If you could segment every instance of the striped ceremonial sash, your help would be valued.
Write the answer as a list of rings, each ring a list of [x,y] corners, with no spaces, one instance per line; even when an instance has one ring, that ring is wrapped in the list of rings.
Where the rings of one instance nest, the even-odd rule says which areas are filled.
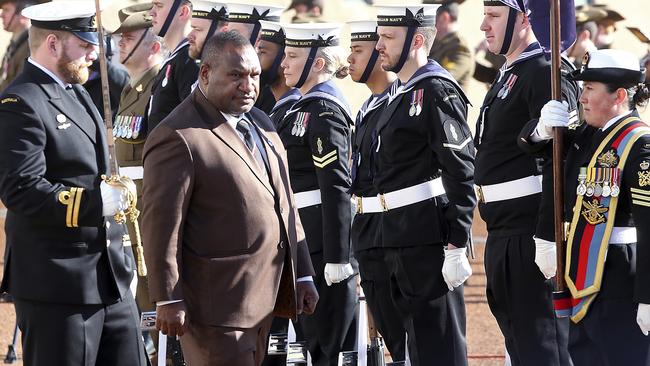
[[[558,315],[562,314],[570,316],[575,323],[579,322],[586,314],[589,306],[600,289],[608,244],[614,225],[618,196],[598,196],[586,197],[582,195],[578,195],[573,211],[573,215],[567,243],[565,279],[572,298],[556,299],[556,311]],[[598,158],[602,153],[613,149],[619,158],[617,166],[613,168],[619,171],[618,177],[622,177],[623,169],[631,148],[639,137],[650,133],[650,129],[636,117],[630,117],[619,124],[609,133],[599,146],[586,169],[596,168]],[[589,223],[586,217],[587,207],[597,208],[599,213],[604,216],[604,220],[596,224]]]

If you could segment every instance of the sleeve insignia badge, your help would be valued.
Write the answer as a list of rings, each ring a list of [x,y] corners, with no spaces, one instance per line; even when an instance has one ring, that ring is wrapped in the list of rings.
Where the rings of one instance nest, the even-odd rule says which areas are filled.
[[[638,174],[639,180],[638,182],[640,187],[650,186],[650,171],[639,171]]]

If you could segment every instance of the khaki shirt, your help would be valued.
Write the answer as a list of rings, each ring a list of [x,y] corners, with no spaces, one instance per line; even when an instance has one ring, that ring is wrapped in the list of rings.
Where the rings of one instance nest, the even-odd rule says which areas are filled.
[[[6,50],[2,60],[2,64],[0,66],[0,92],[4,91],[9,85],[22,71],[25,60],[30,56],[29,46],[27,38],[28,31],[26,29],[25,31],[12,40]]]
[[[472,52],[469,47],[467,41],[456,32],[450,32],[441,39],[435,41],[430,53],[429,57],[437,62],[452,74],[452,75],[464,89],[466,89],[468,80],[473,77],[474,69],[474,58]]]
[[[146,110],[150,96],[154,78],[160,70],[160,66],[158,65],[148,70],[138,79],[126,86],[121,94],[118,110],[114,124],[114,134],[116,138],[116,154],[120,167],[137,166],[142,166],[142,152],[144,145],[146,134]]]

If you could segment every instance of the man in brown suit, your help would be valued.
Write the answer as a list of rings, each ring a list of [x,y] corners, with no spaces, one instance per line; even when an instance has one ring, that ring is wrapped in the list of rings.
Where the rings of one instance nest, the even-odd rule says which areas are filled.
[[[253,106],[259,89],[260,64],[254,50],[246,38],[232,31],[217,34],[206,43],[199,75],[199,87],[151,132],[145,144],[143,192],[144,203],[143,230],[151,299],[157,303],[157,328],[167,335],[180,335],[187,365],[255,365],[261,363],[272,315],[294,317],[301,312],[312,313],[319,297],[310,277],[314,275],[305,238],[289,183],[285,150],[268,117]]]

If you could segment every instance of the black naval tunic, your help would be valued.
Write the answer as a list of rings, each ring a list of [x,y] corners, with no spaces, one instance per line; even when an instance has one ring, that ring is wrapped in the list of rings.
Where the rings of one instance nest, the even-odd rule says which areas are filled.
[[[645,220],[650,216],[650,134],[646,134],[633,144],[623,170],[614,227],[627,227],[636,228],[637,243],[619,244],[610,244],[608,248],[601,287],[594,301],[589,308],[586,316],[577,324],[572,323],[570,328],[569,351],[575,366],[607,365],[620,365],[645,366],[650,365],[650,338],[643,335],[636,321],[637,303],[650,304],[650,231],[650,227]],[[634,110],[632,113],[621,117],[604,131],[585,125],[569,146],[565,169],[565,218],[570,221],[573,216],[580,167],[587,167],[596,150],[608,133],[630,116],[638,118],[638,113]]]
[[[98,364],[144,365],[144,353],[137,322],[137,308],[129,288],[136,267],[131,248],[126,245],[125,228],[102,215],[103,206],[100,190],[101,174],[107,173],[109,161],[104,124],[88,93],[77,83],[67,90],[39,67],[27,60],[21,74],[3,94],[0,103],[0,118],[3,122],[3,132],[0,136],[0,196],[8,211],[6,221],[7,248],[0,292],[8,291],[15,299],[18,324],[23,334],[25,364],[78,365],[88,360]]]
[[[470,242],[470,229],[475,201],[473,186],[473,166],[474,148],[471,143],[471,135],[466,119],[468,99],[451,75],[433,60],[429,60],[404,84],[394,83],[388,103],[375,127],[372,148],[373,185],[376,191],[382,194],[417,185],[437,178],[441,179],[446,194],[382,213],[376,241],[384,253],[384,260],[390,268],[391,297],[398,310],[408,336],[408,348],[412,365],[467,365],[465,335],[465,312],[462,285],[449,292],[442,275],[442,267],[444,259],[443,245],[450,243],[463,248]]]
[[[276,101],[271,89],[271,85],[265,85],[261,87],[260,95],[256,101],[255,106],[264,112],[268,115],[270,114],[272,110],[276,103]]]
[[[354,216],[351,231],[351,242],[355,257],[358,261],[362,287],[377,328],[383,337],[394,361],[405,360],[405,331],[395,306],[390,295],[390,271],[383,259],[383,252],[376,248],[378,244],[377,236],[381,218],[379,213],[358,213]],[[377,192],[373,185],[371,163],[371,147],[373,136],[373,132],[388,100],[390,87],[380,94],[372,95],[362,106],[357,114],[352,141],[352,185],[350,190],[354,197],[369,197],[376,196]]]
[[[284,94],[280,98],[271,109],[268,114],[273,123],[274,127],[277,129],[287,113],[302,96],[299,90],[300,89],[292,88]],[[284,335],[288,333],[288,325],[289,320],[285,318],[275,317],[273,320],[269,334],[271,335],[280,334]],[[269,355],[267,354],[263,361],[262,366],[286,366],[286,355]],[[304,339],[303,333],[298,334],[301,330],[294,326],[297,333],[297,338]]]
[[[188,40],[184,39],[163,63],[159,73],[156,77],[154,81],[149,107],[147,132],[154,128],[183,100],[192,92],[192,85],[197,81],[199,67],[195,60],[191,59],[188,54],[189,46]]]
[[[292,88],[283,95],[280,98],[274,105],[268,114],[277,130],[278,129],[286,114],[302,96],[299,90],[300,89]]]
[[[276,128],[287,150],[291,186],[296,196],[303,192],[319,190],[322,203],[298,209],[304,229],[316,274],[314,281],[320,296],[319,305],[313,315],[299,317],[299,324],[306,339],[314,365],[337,365],[339,351],[353,351],[356,343],[356,316],[358,305],[356,293],[356,277],[352,276],[338,284],[326,285],[323,272],[326,263],[356,263],[351,260],[349,230],[351,221],[350,182],[350,127],[353,122],[345,100],[333,81],[327,81],[315,86],[295,104]]]
[[[484,203],[479,200],[479,210],[488,230],[485,258],[488,302],[504,336],[507,349],[514,365],[571,365],[567,349],[568,323],[565,319],[557,320],[553,311],[552,298],[553,285],[551,280],[546,280],[534,262],[535,248],[533,237],[538,230],[547,234],[537,236],[553,241],[553,237],[548,237],[548,225],[540,225],[538,212],[544,211],[541,192],[526,196],[500,201]],[[477,186],[490,185],[542,174],[543,162],[525,151],[519,144],[521,130],[537,124],[541,109],[551,98],[550,83],[550,62],[546,60],[540,45],[533,42],[512,64],[503,66],[484,99],[476,129],[475,144],[477,148],[475,179]],[[572,111],[576,109],[577,88],[574,83],[562,82],[563,99],[569,102]],[[545,200],[549,206],[554,201],[550,198]]]

